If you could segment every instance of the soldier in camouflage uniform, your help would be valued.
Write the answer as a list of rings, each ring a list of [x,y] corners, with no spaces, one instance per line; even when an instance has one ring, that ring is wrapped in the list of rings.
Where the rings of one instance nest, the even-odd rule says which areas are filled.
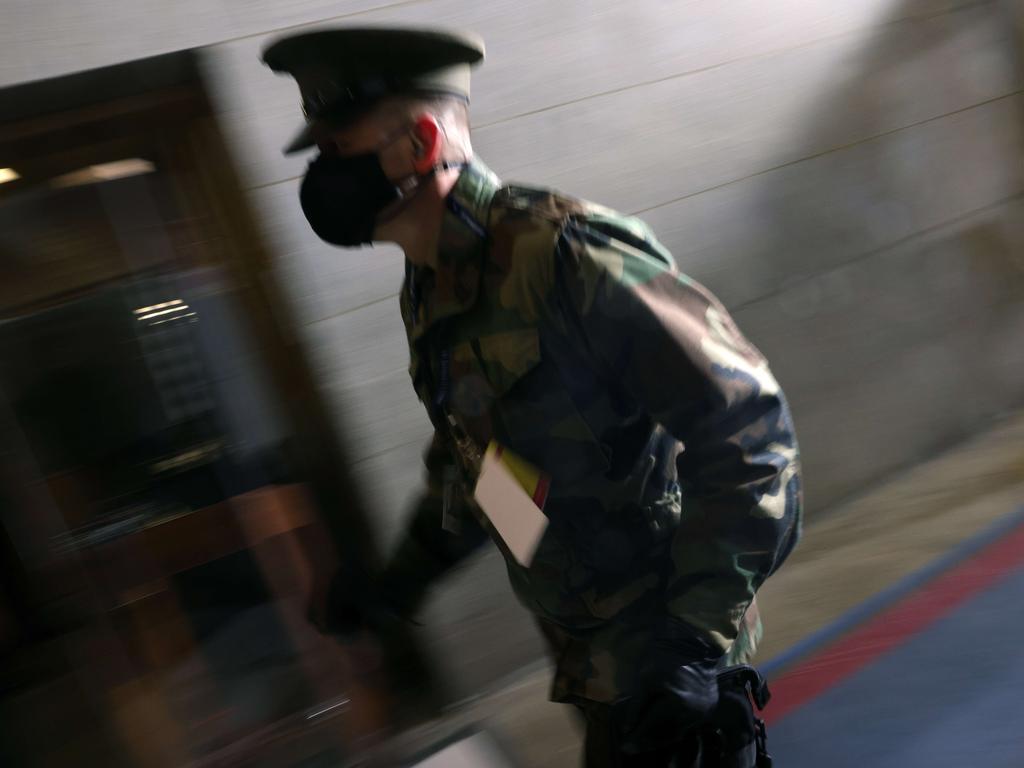
[[[465,116],[469,66],[483,57],[480,42],[466,35],[411,30],[349,29],[301,34],[277,42],[264,53],[271,68],[294,75],[302,91],[308,124],[289,150],[320,146],[302,186],[302,207],[316,233],[339,246],[393,239],[407,252],[401,309],[408,337],[411,381],[436,430],[426,457],[428,486],[394,555],[378,580],[380,598],[397,615],[412,616],[432,583],[489,538],[503,551],[514,593],[536,617],[556,663],[552,700],[577,704],[588,719],[587,765],[695,765],[702,738],[707,764],[709,726],[728,703],[716,673],[751,658],[761,633],[754,593],[790,552],[800,533],[801,491],[797,444],[785,399],[763,358],[712,294],[682,273],[643,221],[553,191],[504,184],[470,151]],[[492,441],[519,455],[550,478],[546,531],[528,567],[515,558],[472,497],[483,451]],[[729,765],[753,765],[752,733],[745,728]]]

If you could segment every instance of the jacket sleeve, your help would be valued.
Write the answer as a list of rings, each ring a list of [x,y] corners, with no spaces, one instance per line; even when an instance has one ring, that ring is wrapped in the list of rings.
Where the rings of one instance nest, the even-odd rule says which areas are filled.
[[[427,474],[426,486],[410,514],[399,542],[380,576],[380,585],[390,605],[404,616],[412,616],[420,608],[432,585],[447,572],[474,552],[487,540],[487,535],[472,515],[468,513],[464,500],[457,497],[452,500],[460,529],[458,535],[442,528],[445,469],[452,461],[442,439],[435,433],[424,457]]]
[[[657,422],[685,445],[676,465],[682,494],[682,519],[672,544],[672,569],[668,586],[668,605],[674,632],[694,634],[724,653],[735,640],[746,609],[761,583],[786,558],[799,536],[802,500],[797,444],[786,400],[761,353],[743,336],[722,304],[710,292],[678,271],[673,262],[640,221],[571,221],[561,232],[556,249],[554,297],[563,322],[580,335],[603,375],[615,382]]]

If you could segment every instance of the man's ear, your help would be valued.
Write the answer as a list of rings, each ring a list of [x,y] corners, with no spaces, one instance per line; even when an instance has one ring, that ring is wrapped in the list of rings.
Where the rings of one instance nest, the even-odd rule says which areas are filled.
[[[442,153],[444,142],[444,135],[435,117],[425,112],[415,119],[413,131],[418,146],[414,166],[415,172],[420,175],[426,175],[439,161]]]

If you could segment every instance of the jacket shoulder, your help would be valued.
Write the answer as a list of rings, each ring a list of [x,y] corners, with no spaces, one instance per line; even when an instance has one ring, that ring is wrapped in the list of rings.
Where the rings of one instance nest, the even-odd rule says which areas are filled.
[[[513,312],[526,322],[535,324],[542,318],[545,303],[554,289],[556,249],[559,237],[569,221],[581,215],[585,209],[586,203],[547,189],[509,184],[498,190],[492,201],[487,228],[488,245],[484,276],[485,289],[502,310]]]
[[[488,226],[489,256],[485,271],[486,278],[503,307],[514,307],[532,320],[536,319],[540,303],[550,297],[554,291],[558,267],[573,271],[580,268],[579,260],[588,258],[602,260],[609,254],[626,261],[637,259],[659,269],[673,269],[675,265],[669,252],[658,242],[650,228],[641,220],[588,201],[575,198],[544,188],[511,185],[500,188],[493,199]]]

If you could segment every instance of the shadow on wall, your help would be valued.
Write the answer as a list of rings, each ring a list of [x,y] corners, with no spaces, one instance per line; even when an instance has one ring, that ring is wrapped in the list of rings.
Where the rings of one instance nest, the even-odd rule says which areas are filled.
[[[893,17],[903,19],[872,31],[870,45],[837,64],[838,76],[795,126],[809,158],[759,175],[739,202],[752,214],[729,235],[724,261],[742,260],[742,275],[718,273],[723,283],[739,276],[740,287],[710,284],[725,297],[741,325],[769,357],[792,402],[803,449],[812,509],[831,504],[891,471],[920,460],[984,426],[993,416],[1024,402],[1024,281],[1022,205],[1020,80],[1013,40],[995,3],[963,3],[950,12],[929,12],[926,3],[893,4]]]

